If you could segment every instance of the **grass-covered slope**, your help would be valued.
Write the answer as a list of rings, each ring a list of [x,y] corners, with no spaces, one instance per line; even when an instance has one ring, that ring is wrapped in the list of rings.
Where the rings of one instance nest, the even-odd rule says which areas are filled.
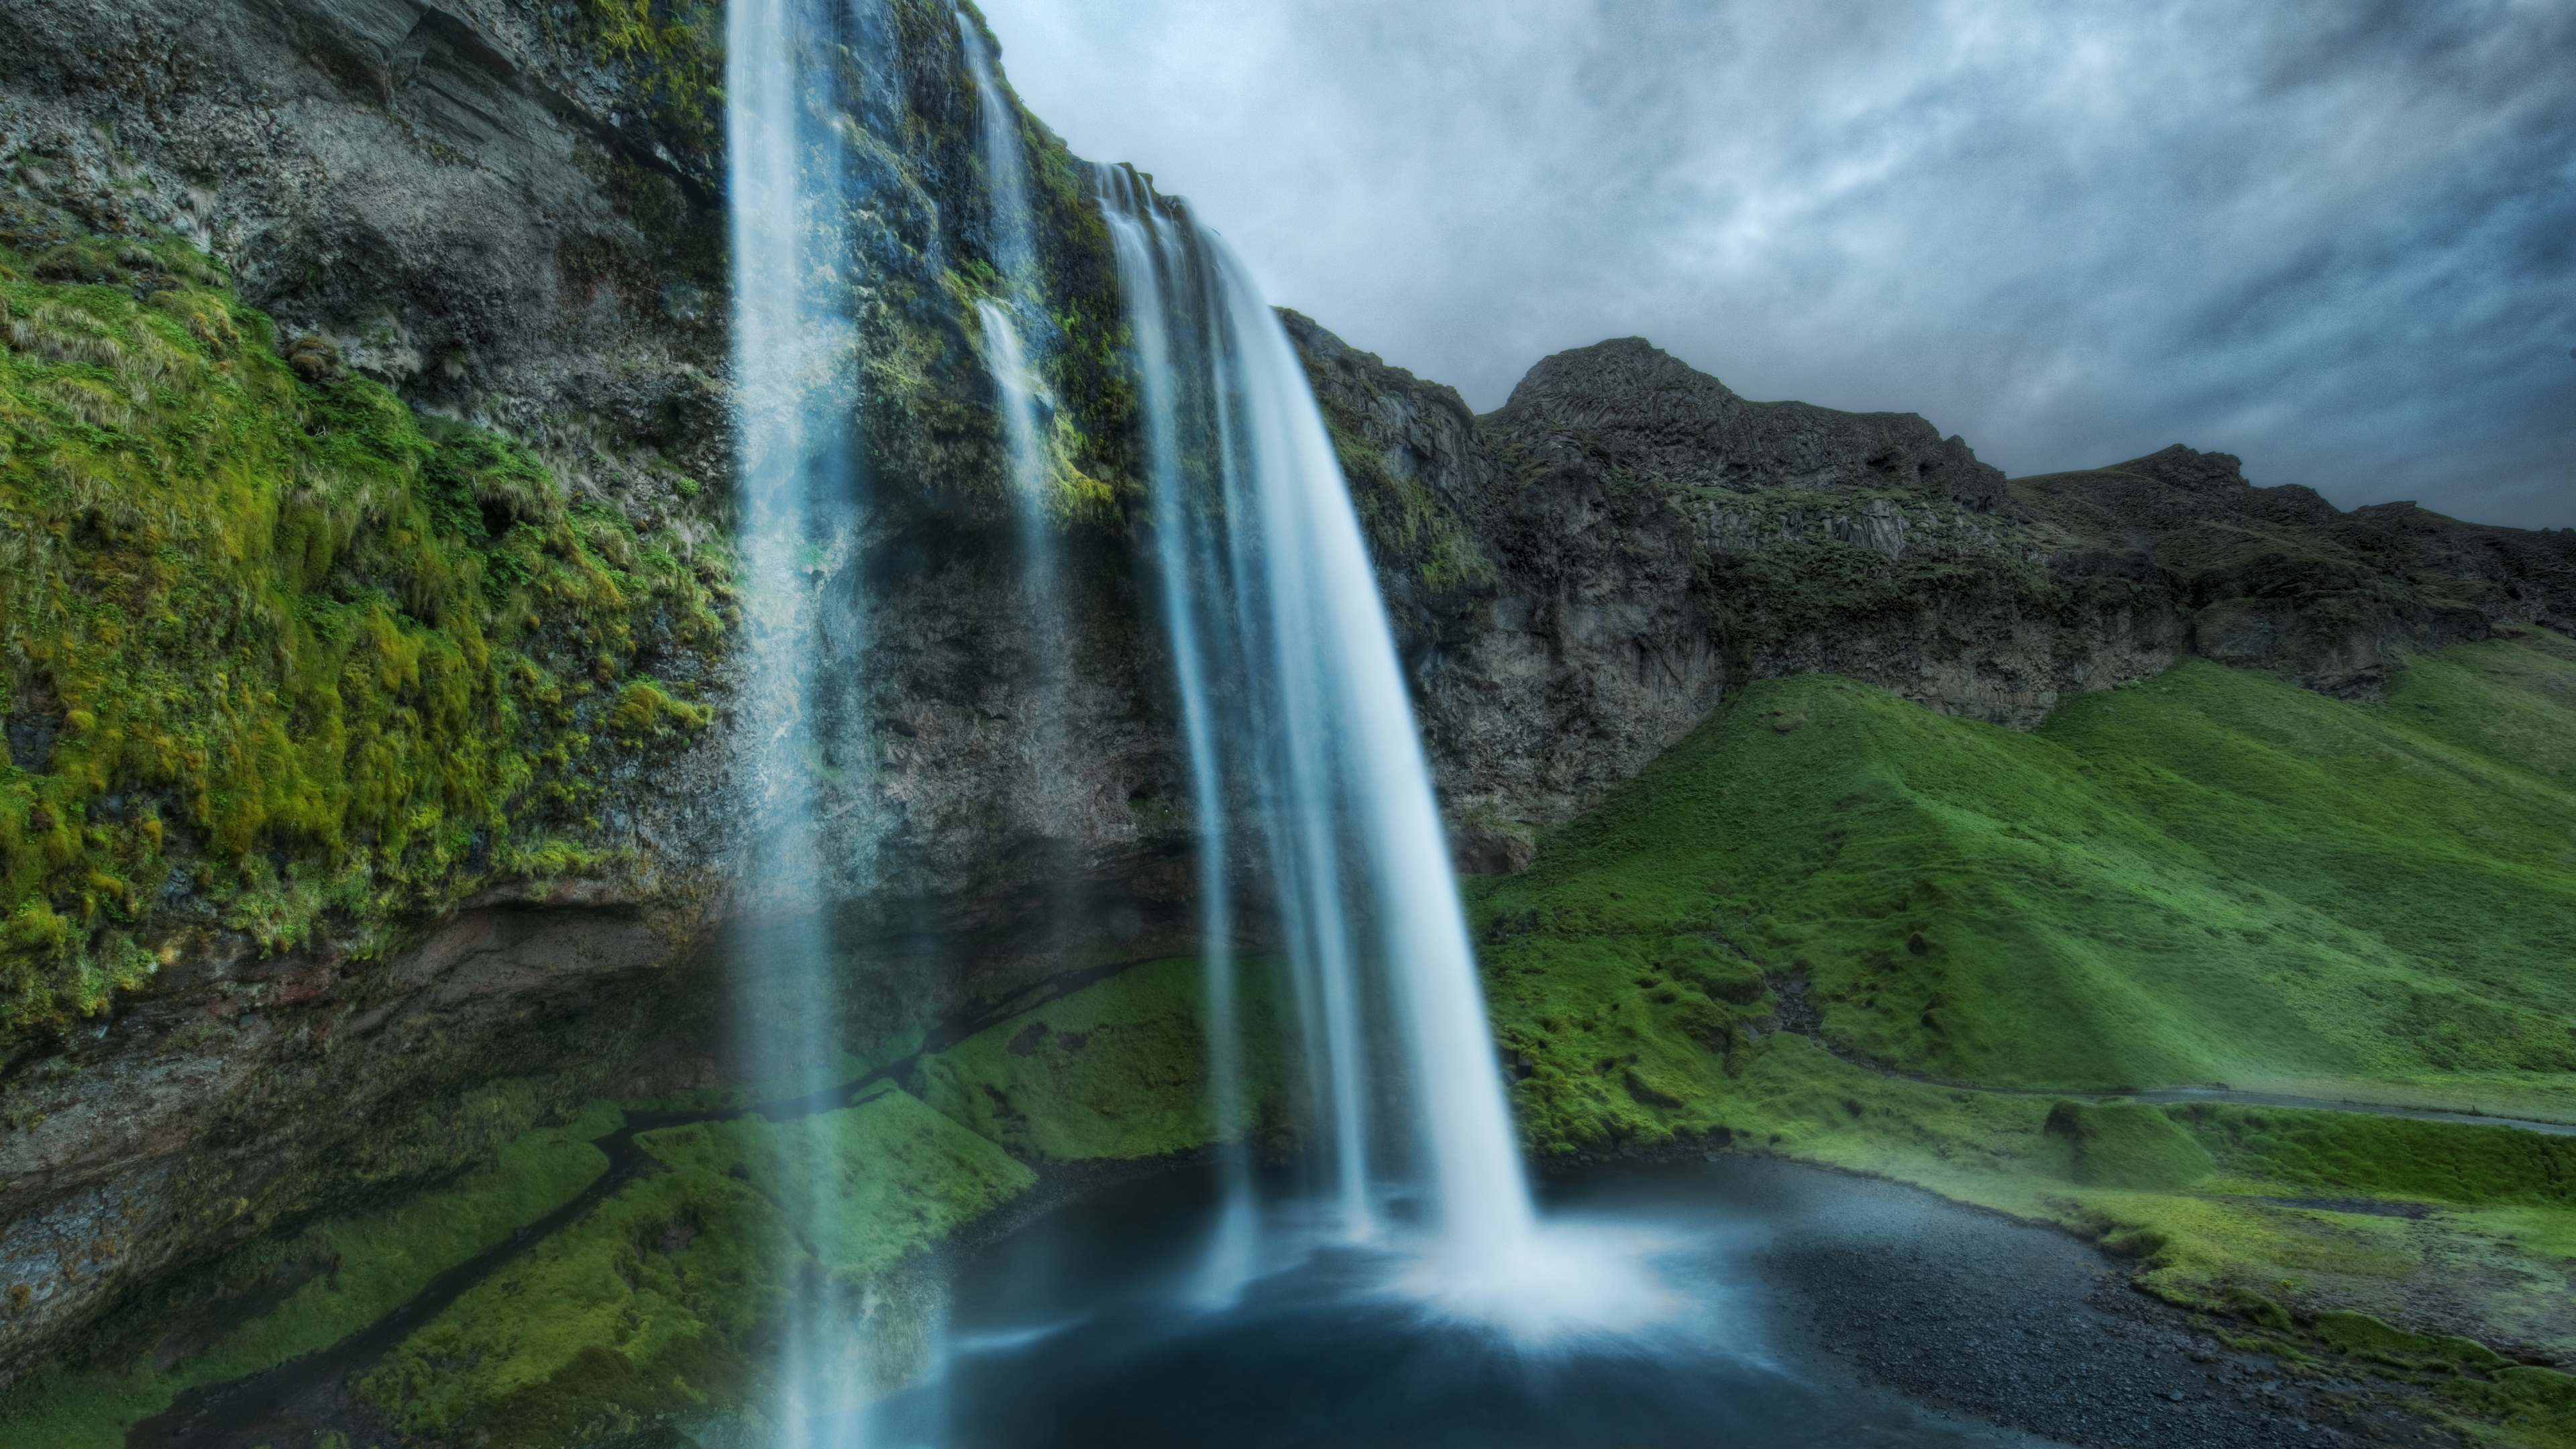
[[[995,1147],[899,1091],[881,1090],[854,1106],[778,1125],[751,1118],[646,1132],[637,1140],[666,1168],[627,1186],[581,1222],[516,1260],[407,1339],[357,1389],[404,1429],[437,1437],[462,1426],[478,1442],[533,1446],[583,1442],[641,1417],[754,1400],[778,1348],[773,1334],[800,1277],[856,1305],[895,1266],[1031,1186],[1035,1175]],[[918,1335],[926,1326],[879,1316],[879,1327]]]
[[[1876,1063],[1939,1078],[2018,1087],[2088,1089],[2203,1084],[2336,1090],[2576,1115],[2576,741],[2576,645],[2539,632],[2414,661],[2377,705],[2346,704],[2249,672],[2188,660],[2160,678],[2082,698],[2030,735],[1936,715],[1872,687],[1818,676],[1756,684],[1597,811],[1550,838],[1529,873],[1486,885],[1478,902],[1498,1013],[1515,1045],[1539,1064],[1523,1102],[1541,1143],[1654,1127],[1636,1108],[1682,1088],[1608,1092],[1604,1059],[1642,1053],[1622,1068],[1703,1077],[1729,1017],[1811,1008],[1826,1041]]]
[[[396,912],[440,905],[481,881],[577,864],[611,760],[695,729],[709,713],[645,669],[718,648],[722,633],[706,580],[604,506],[575,504],[535,458],[503,437],[413,414],[389,390],[343,371],[327,341],[278,338],[266,318],[238,304],[213,263],[184,245],[100,241],[14,214],[0,230],[0,704],[9,750],[0,765],[0,1058],[10,1037],[93,1013],[184,945],[161,905],[194,902],[271,948],[299,941],[327,911],[362,936]]]
[[[1755,684],[1599,809],[1545,839],[1530,871],[1471,886],[1493,1007],[1525,1132],[1540,1153],[1591,1153],[1690,1135],[1898,1177],[1974,1202],[2065,1224],[2138,1261],[2146,1285],[2264,1332],[2432,1376],[2477,1433],[2538,1445],[2576,1436],[2576,1380],[2501,1363],[2460,1336],[2554,1361],[2576,1360],[2576,1139],[2492,1126],[2206,1102],[2157,1108],[2100,1093],[2202,1083],[2576,1119],[2576,644],[2533,631],[2411,660],[2378,704],[2341,703],[2258,674],[2188,660],[2157,679],[2080,699],[2030,735],[1936,715],[1870,686],[1820,676]]]

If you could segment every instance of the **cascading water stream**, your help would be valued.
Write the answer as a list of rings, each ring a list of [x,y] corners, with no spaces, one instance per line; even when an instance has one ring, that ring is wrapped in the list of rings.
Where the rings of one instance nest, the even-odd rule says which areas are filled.
[[[837,963],[815,908],[830,886],[867,874],[863,843],[826,830],[830,791],[865,786],[870,751],[864,730],[852,732],[866,612],[854,593],[858,472],[849,436],[857,404],[855,331],[848,310],[843,97],[828,58],[867,26],[875,7],[808,0],[741,0],[728,8],[726,79],[738,498],[749,678],[741,700],[750,915],[766,924],[736,962],[739,1048],[777,1095],[793,1097],[825,1083],[839,1063]],[[864,1392],[864,1337],[856,1308],[832,1282],[799,1279],[786,1314],[773,1413],[780,1449],[821,1449],[815,1426],[841,1419]],[[831,1174],[813,1173],[807,1200],[782,1203],[819,1261],[841,1261],[847,1206],[830,1195]],[[849,1429],[828,1432],[834,1449],[847,1449]]]
[[[986,250],[1004,293],[975,303],[985,362],[1000,404],[1013,507],[1018,519],[1030,618],[1040,646],[1032,651],[1043,670],[1031,743],[1030,778],[1051,784],[1064,778],[1064,607],[1058,551],[1047,510],[1054,474],[1047,430],[1052,407],[1024,337],[1044,333],[1044,310],[1029,308],[1026,297],[1035,289],[1035,250],[1017,110],[1000,89],[984,31],[961,9],[954,16],[961,49],[978,101],[978,152],[984,173],[988,218]],[[1066,827],[1060,810],[1049,826]]]
[[[1582,1294],[1581,1268],[1544,1243],[1517,1145],[1433,792],[1376,582],[1327,430],[1285,331],[1229,248],[1123,170],[1102,169],[1096,186],[1114,231],[1143,381],[1158,544],[1202,825],[1204,875],[1212,894],[1227,874],[1229,796],[1247,795],[1262,819],[1268,870],[1297,979],[1319,1130],[1328,1133],[1337,1207],[1346,1236],[1375,1234],[1380,1199],[1409,1188],[1420,1197],[1431,1239],[1414,1286],[1426,1296],[1483,1318],[1537,1323]],[[1397,1089],[1382,1093],[1372,1066],[1384,1054],[1399,1058]],[[1223,1104],[1232,1049],[1217,1046],[1217,1094]],[[1225,1004],[1230,972],[1211,976],[1211,1003]],[[1230,920],[1210,915],[1210,938],[1220,952]],[[1391,1121],[1371,1119],[1390,1099],[1402,1105]]]
[[[1430,784],[1374,578],[1330,441],[1286,335],[1231,252],[1127,172],[1100,173],[1138,348],[1158,553],[1199,812],[1215,1135],[1240,1145],[1251,1117],[1237,998],[1237,865],[1267,874],[1288,948],[1338,1237],[1411,1249],[1399,1196],[1422,1204],[1421,1293],[1489,1319],[1509,1316],[1477,1293],[1511,1293],[1548,1277]],[[896,88],[859,70],[892,52],[877,0],[739,0],[727,13],[727,92],[742,556],[749,671],[742,707],[752,913],[776,925],[742,969],[744,1050],[800,1090],[839,1063],[837,961],[815,905],[870,873],[860,829],[874,754],[859,688],[867,605],[859,590],[860,471],[851,440],[858,408],[850,179]],[[1017,110],[1000,88],[982,27],[960,12],[958,42],[976,93],[992,284],[975,309],[1000,414],[1042,681],[1024,736],[1042,795],[1061,776],[1065,625],[1050,503],[1056,466],[1043,366],[1053,333],[1040,293]],[[819,1279],[798,1286],[779,1361],[781,1449],[804,1449],[818,1429],[844,1445],[864,1419],[863,1307]],[[1226,1207],[1201,1297],[1227,1302],[1256,1271],[1258,1212],[1247,1150],[1226,1157]],[[813,1173],[814,1200],[784,1204],[816,1258],[835,1262],[847,1204],[826,1199],[835,1175]]]
[[[1165,615],[1169,623],[1198,831],[1205,996],[1209,1031],[1210,1115],[1220,1158],[1222,1204],[1217,1235],[1201,1275],[1198,1297],[1212,1306],[1231,1302],[1254,1271],[1257,1224],[1248,1145],[1235,960],[1229,812],[1216,743],[1218,724],[1214,695],[1220,666],[1207,655],[1209,629],[1191,592],[1195,561],[1210,550],[1204,515],[1189,508],[1182,466],[1178,388],[1165,297],[1179,279],[1174,242],[1132,172],[1100,166],[1094,176],[1110,227],[1128,307],[1144,397],[1147,468]]]

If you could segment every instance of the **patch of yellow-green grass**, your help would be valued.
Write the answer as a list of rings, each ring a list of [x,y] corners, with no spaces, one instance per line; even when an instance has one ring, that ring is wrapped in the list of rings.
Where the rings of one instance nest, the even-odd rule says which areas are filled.
[[[1201,962],[1194,957],[1141,964],[1004,1021],[924,1061],[925,1101],[979,1134],[1029,1161],[1133,1160],[1196,1148],[1215,1137]],[[1284,965],[1272,958],[1239,962],[1245,1089],[1258,1133],[1274,1131],[1295,1023],[1282,1008]]]
[[[887,1088],[850,1107],[780,1124],[753,1117],[648,1131],[636,1139],[669,1169],[629,1183],[584,1219],[503,1268],[401,1344],[358,1389],[410,1430],[507,1446],[559,1445],[627,1417],[756,1399],[779,1325],[801,1283],[841,1299],[861,1298],[879,1276],[1030,1187],[1030,1169],[908,1095]]]
[[[662,1397],[684,1406],[714,1388],[730,1387],[752,1371],[742,1343],[759,1324],[776,1316],[801,1265],[780,1247],[790,1240],[776,1208],[743,1181],[699,1170],[677,1170],[630,1182],[581,1223],[551,1237],[472,1290],[404,1342],[359,1383],[358,1393],[414,1431],[441,1431],[539,1397],[604,1354],[635,1372]]]
[[[505,1145],[493,1160],[446,1185],[377,1212],[323,1222],[296,1239],[253,1254],[246,1270],[254,1279],[318,1259],[328,1266],[267,1311],[258,1314],[204,1348],[160,1367],[150,1357],[119,1368],[60,1369],[40,1374],[0,1399],[0,1441],[59,1449],[115,1449],[132,1423],[161,1411],[184,1389],[239,1378],[328,1345],[383,1316],[426,1286],[437,1273],[471,1259],[570,1200],[606,1169],[608,1159],[591,1143],[620,1125],[617,1108],[597,1102],[572,1124],[536,1129]]]
[[[850,1108],[775,1124],[755,1116],[649,1132],[639,1139],[656,1157],[677,1168],[739,1175],[784,1212],[802,1250],[834,1272],[862,1279],[941,1242],[947,1235],[1035,1185],[1035,1173],[997,1146],[905,1093],[883,1088]]]

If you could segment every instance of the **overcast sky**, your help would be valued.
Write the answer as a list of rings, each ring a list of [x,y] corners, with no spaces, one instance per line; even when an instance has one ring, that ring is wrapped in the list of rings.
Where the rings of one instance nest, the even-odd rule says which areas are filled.
[[[2303,3],[2299,0],[2072,0],[1849,3],[1838,0],[983,0],[1019,94],[1084,156],[1135,162],[1235,243],[1280,303],[1489,410],[1543,354],[1639,334],[1751,397],[1921,413],[2014,475],[2116,462],[2176,442],[2240,454],[2256,483],[2307,482],[2344,507],[2405,497],[2477,522],[2576,526],[2576,0]]]

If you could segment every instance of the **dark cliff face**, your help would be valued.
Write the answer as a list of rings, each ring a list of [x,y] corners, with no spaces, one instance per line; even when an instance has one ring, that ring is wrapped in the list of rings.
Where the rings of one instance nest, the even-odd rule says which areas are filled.
[[[1940,496],[1974,509],[1989,510],[2004,498],[2004,475],[1977,460],[1960,437],[1942,438],[1930,424],[1914,414],[1849,414],[1796,402],[1755,404],[1636,337],[1557,354],[1534,366],[1486,426],[1497,445],[1527,460],[1669,487],[1712,487],[1747,491],[1781,488],[1834,492],[1897,490]]]
[[[2220,662],[2272,669],[2303,685],[2346,698],[2374,698],[2401,653],[2485,638],[2499,624],[2528,622],[2563,631],[2576,621],[2576,533],[2468,525],[2401,501],[2342,512],[2302,485],[2256,488],[2243,478],[2237,458],[2178,447],[2102,470],[2016,480],[2014,495],[2059,531],[2055,568],[2157,577],[2169,591],[2194,651]]]
[[[260,6],[169,0],[130,5],[34,0],[0,16],[0,81],[11,102],[0,127],[14,156],[19,194],[60,202],[98,233],[178,232],[232,261],[246,301],[272,312],[287,331],[332,334],[350,362],[427,405],[481,414],[607,475],[598,481],[638,507],[677,511],[676,476],[647,480],[658,455],[700,477],[723,465],[720,217],[708,157],[620,124],[604,106],[605,74],[571,18],[531,5],[336,4],[315,0]]]
[[[1755,404],[1636,338],[1608,342],[1543,359],[1497,412],[1475,418],[1454,392],[1355,352],[1305,318],[1290,319],[1371,531],[1442,786],[1469,869],[1507,868],[1527,855],[1527,827],[1567,819],[1682,736],[1726,691],[1753,678],[1823,670],[1866,679],[1939,710],[2027,729],[2070,695],[2164,669],[2180,650],[2259,667],[2333,694],[2370,697],[2398,654],[2474,639],[2513,621],[2563,628],[2576,614],[2576,535],[2463,525],[2402,503],[2340,512],[2306,487],[2253,488],[2232,457],[2177,448],[2105,470],[2012,481],[1915,415],[1843,413],[1798,403]]]

